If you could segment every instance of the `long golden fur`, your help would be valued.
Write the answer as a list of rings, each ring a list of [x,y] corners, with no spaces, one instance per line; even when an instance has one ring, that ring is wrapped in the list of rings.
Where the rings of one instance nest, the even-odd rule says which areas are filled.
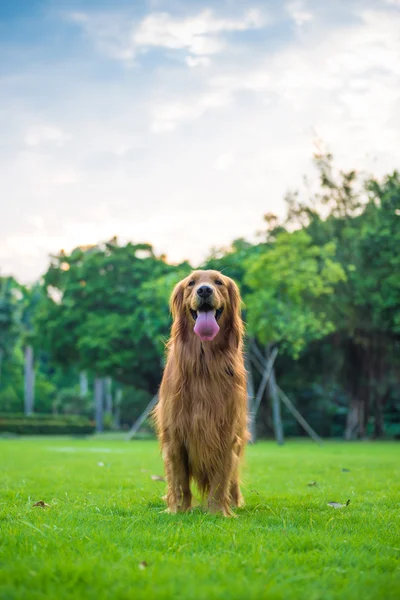
[[[241,301],[238,288],[234,281],[218,272],[198,270],[179,283],[173,291],[170,303],[173,320],[170,339],[167,345],[167,361],[159,393],[159,402],[155,410],[155,422],[162,450],[168,489],[166,498],[169,512],[173,513],[190,510],[192,502],[190,482],[194,480],[203,496],[207,495],[208,509],[212,512],[232,516],[231,506],[238,507],[243,503],[239,485],[239,465],[247,439],[246,380],[242,346],[243,324],[241,317]],[[194,333],[195,315],[202,300],[199,296],[199,288],[205,284],[212,292],[207,301],[219,317],[219,332],[212,341],[203,341]]]

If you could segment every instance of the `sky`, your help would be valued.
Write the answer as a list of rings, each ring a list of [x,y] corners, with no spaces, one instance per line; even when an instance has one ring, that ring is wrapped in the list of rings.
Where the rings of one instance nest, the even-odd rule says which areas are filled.
[[[284,216],[286,191],[303,188],[303,175],[316,178],[311,159],[317,143],[333,153],[338,168],[356,169],[379,176],[400,167],[400,0],[270,0],[258,1],[224,0],[205,2],[170,0],[17,0],[0,2],[0,275],[12,274],[29,283],[46,271],[50,254],[118,237],[120,241],[149,242],[172,262],[188,259],[197,264],[214,248],[227,246],[238,237],[252,239],[263,227],[263,214],[271,212]]]

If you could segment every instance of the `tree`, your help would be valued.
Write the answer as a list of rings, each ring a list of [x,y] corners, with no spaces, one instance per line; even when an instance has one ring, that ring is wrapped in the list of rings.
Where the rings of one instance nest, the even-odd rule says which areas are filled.
[[[356,434],[365,436],[370,408],[374,409],[374,435],[381,438],[384,434],[383,406],[389,395],[392,387],[398,382],[394,376],[397,370],[395,357],[400,342],[400,198],[400,180],[398,172],[384,178],[382,184],[372,179],[366,182],[368,201],[362,214],[355,221],[359,223],[357,239],[358,258],[356,271],[352,272],[352,283],[354,291],[354,304],[356,308],[356,318],[353,330],[353,343],[361,364],[362,374],[359,386],[360,392],[353,395],[346,431],[347,439]]]
[[[382,406],[393,388],[395,348],[399,339],[396,321],[398,317],[399,295],[397,272],[399,268],[398,255],[400,225],[399,214],[400,190],[398,173],[388,176],[380,183],[372,179],[363,179],[354,171],[335,173],[331,155],[316,155],[316,164],[320,173],[321,192],[306,200],[300,201],[298,195],[292,195],[289,199],[288,224],[301,224],[316,245],[322,246],[328,238],[336,243],[336,258],[347,276],[335,286],[335,296],[327,299],[326,308],[333,317],[336,333],[332,338],[335,361],[331,362],[331,379],[342,380],[349,398],[349,407],[345,435],[347,439],[366,436],[371,409],[375,412],[375,436],[382,436],[384,431]]]
[[[0,278],[0,386],[1,384],[1,377],[4,358],[11,355],[17,341],[19,332],[17,296],[18,296],[16,281],[10,277]]]
[[[25,414],[30,416],[34,411],[35,389],[34,343],[35,339],[34,321],[36,309],[40,301],[42,292],[40,284],[36,284],[31,287],[20,286],[21,293],[20,306],[21,338],[24,354],[24,402]]]
[[[226,248],[214,249],[201,268],[219,270],[229,277],[235,280],[241,291],[242,297],[246,296],[250,289],[246,280],[247,264],[250,260],[256,259],[267,247],[267,243],[257,244],[252,244],[244,239],[237,239],[232,242],[231,246]]]
[[[152,339],[159,353],[160,358],[163,359],[165,344],[168,339],[171,322],[169,306],[169,302],[172,291],[177,283],[188,275],[192,268],[187,262],[170,269],[170,272],[156,279],[145,282],[141,287],[138,298],[141,308],[141,327],[145,331],[147,336]]]
[[[99,378],[110,377],[115,381],[154,392],[158,386],[161,374],[160,352],[151,332],[146,329],[145,311],[151,307],[152,299],[148,298],[149,308],[140,301],[142,288],[145,284],[173,271],[174,267],[165,262],[164,257],[157,257],[149,244],[129,244],[122,246],[114,239],[105,244],[86,248],[77,248],[69,255],[63,252],[53,258],[52,263],[44,278],[46,297],[40,308],[37,324],[43,335],[43,343],[50,350],[53,360],[62,365],[75,365],[82,371],[87,371]]]
[[[321,298],[328,296],[334,292],[334,286],[346,277],[340,263],[335,261],[335,243],[329,242],[322,246],[313,245],[311,237],[303,230],[292,233],[285,232],[278,235],[274,244],[256,259],[248,263],[246,281],[252,291],[245,299],[248,309],[248,322],[249,330],[263,345],[278,343],[295,357],[313,340],[321,338],[334,330],[335,324],[330,320]]]

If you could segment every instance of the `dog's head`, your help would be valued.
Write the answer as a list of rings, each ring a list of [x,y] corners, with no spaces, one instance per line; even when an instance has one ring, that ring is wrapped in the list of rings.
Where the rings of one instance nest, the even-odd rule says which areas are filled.
[[[222,335],[226,338],[233,336],[233,342],[237,345],[241,339],[242,323],[240,315],[241,309],[240,293],[236,284],[233,280],[214,270],[198,270],[193,272],[186,278],[177,284],[171,296],[171,309],[174,321],[181,332],[186,334],[190,331],[204,341],[211,341],[218,335]]]

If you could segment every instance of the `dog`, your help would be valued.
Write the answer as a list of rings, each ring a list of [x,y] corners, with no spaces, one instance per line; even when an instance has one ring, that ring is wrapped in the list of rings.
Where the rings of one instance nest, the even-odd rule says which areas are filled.
[[[175,286],[171,296],[170,305],[173,320],[170,339],[167,344],[167,359],[159,392],[159,400],[154,413],[157,434],[161,447],[167,483],[167,511],[171,513],[186,512],[192,508],[191,480],[195,482],[203,498],[207,496],[208,510],[212,513],[219,513],[226,517],[234,515],[230,507],[242,506],[243,500],[239,484],[239,467],[249,435],[247,429],[247,408],[246,375],[243,354],[243,322],[241,316],[241,300],[238,287],[233,280],[214,270],[196,270]]]

